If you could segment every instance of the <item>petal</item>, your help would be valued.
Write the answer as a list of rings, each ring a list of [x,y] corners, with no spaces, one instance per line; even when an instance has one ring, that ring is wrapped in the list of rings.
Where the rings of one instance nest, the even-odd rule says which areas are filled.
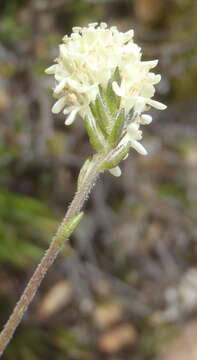
[[[160,74],[156,74],[151,72],[151,73],[148,74],[148,78],[151,82],[152,84],[156,84],[160,82],[161,80],[161,75]]]
[[[100,27],[100,28],[105,29],[107,28],[107,24],[105,22],[101,22]],[[94,23],[97,25],[98,25],[98,23]]]
[[[117,177],[121,176],[121,170],[119,166],[116,167],[109,170],[109,171],[113,176]]]
[[[66,79],[62,79],[64,80],[61,80],[57,86],[56,86],[54,90],[54,94],[58,94],[62,91],[66,84],[67,80]]]
[[[78,26],[76,26],[72,28],[72,31],[75,33],[79,33],[80,32],[82,28]]]
[[[77,109],[73,110],[70,114],[65,121],[65,123],[67,126],[72,124],[74,122],[76,115],[78,111],[78,107]]]
[[[146,65],[144,66],[148,69],[151,69],[157,66],[159,60],[152,60],[150,61],[142,61],[142,65]]]
[[[131,141],[131,147],[133,147],[136,151],[142,155],[147,155],[147,151],[146,150],[143,146],[142,144],[135,140]]]
[[[62,97],[57,101],[56,102],[53,106],[52,109],[52,113],[56,114],[60,112],[64,107],[66,104],[66,97]]]
[[[68,78],[67,83],[68,81],[68,85],[72,88],[77,90],[79,86],[79,82],[70,78]]]
[[[136,129],[133,127],[132,129],[131,125],[128,128],[127,133],[130,139],[130,140],[134,141],[132,140],[141,140],[142,138],[142,131],[138,129]],[[136,124],[131,124],[133,125],[134,125]]]
[[[51,66],[45,70],[45,73],[51,75],[49,74],[54,74],[56,70],[57,66],[57,64],[56,66],[55,64]]]
[[[124,41],[128,41],[132,39],[134,35],[134,30],[130,29],[132,30],[130,30],[124,33]]]
[[[119,144],[119,147],[123,146],[127,146],[128,142],[130,142],[130,137],[127,132],[122,139]]]
[[[60,52],[60,56],[64,59],[64,58],[67,59],[68,55],[68,50],[66,45],[64,44],[60,44],[59,47]]]
[[[123,92],[121,88],[115,80],[112,84],[112,87],[117,96],[122,97],[120,96],[124,96]]]
[[[139,124],[135,123],[131,123],[128,127],[127,131],[129,132],[127,133],[134,135],[132,134],[137,134],[139,130]]]
[[[152,121],[152,116],[147,114],[143,114],[142,116],[141,114],[140,123],[143,125],[149,125]]]
[[[147,83],[145,84],[144,84],[140,92],[140,95],[143,97],[149,98],[153,97],[155,93],[155,89],[153,85],[154,84]]]
[[[149,105],[159,110],[164,110],[168,107],[166,105],[160,102],[150,99],[146,102],[149,104]]]
[[[63,111],[63,114],[67,115],[71,113],[72,111],[76,109],[76,106],[72,105],[71,106],[67,106]]]
[[[145,105],[147,101],[146,98],[142,97],[138,97],[134,106],[135,110],[136,113],[140,114],[144,111]]]
[[[91,22],[93,23],[89,23],[88,26],[88,27],[92,27],[95,28],[98,24],[98,22]],[[104,24],[106,23],[101,23]]]
[[[127,133],[131,141],[140,140],[142,139],[142,132],[143,131],[139,130],[138,126],[139,128],[139,124],[136,124],[134,123],[130,125],[129,126],[127,130]]]

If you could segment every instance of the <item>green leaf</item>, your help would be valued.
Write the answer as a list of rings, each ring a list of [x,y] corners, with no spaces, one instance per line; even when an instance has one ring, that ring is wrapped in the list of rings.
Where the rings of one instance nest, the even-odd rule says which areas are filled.
[[[67,240],[78,225],[80,222],[84,214],[85,213],[81,212],[78,214],[66,224],[62,224],[59,229],[53,240],[53,243],[58,246],[59,246],[63,245],[66,240]]]
[[[121,109],[118,113],[113,126],[112,131],[109,137],[109,143],[113,145],[117,143],[117,142],[120,138],[123,128],[125,121],[125,110],[123,109]]]
[[[6,262],[23,269],[31,263],[38,262],[43,252],[42,248],[50,239],[58,225],[58,222],[49,209],[47,205],[36,199],[19,194],[10,192],[5,190],[0,190],[0,262]]]

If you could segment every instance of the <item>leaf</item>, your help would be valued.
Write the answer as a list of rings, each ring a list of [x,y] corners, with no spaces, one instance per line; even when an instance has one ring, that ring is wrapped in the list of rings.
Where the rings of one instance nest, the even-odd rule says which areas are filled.
[[[3,190],[0,193],[0,262],[7,262],[15,266],[23,268],[31,262],[38,262],[43,253],[42,244],[47,241],[48,242],[57,227],[58,223],[57,221],[46,205],[40,201],[28,196],[27,196]]]
[[[85,213],[81,212],[75,216],[69,222],[65,224],[63,223],[58,230],[57,234],[55,235],[53,239],[53,243],[58,246],[59,246],[63,245],[66,240],[67,240],[78,225],[80,222],[84,214]]]

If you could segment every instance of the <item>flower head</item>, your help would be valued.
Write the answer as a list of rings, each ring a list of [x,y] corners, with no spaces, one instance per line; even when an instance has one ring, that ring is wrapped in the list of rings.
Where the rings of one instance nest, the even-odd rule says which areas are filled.
[[[140,125],[149,124],[152,120],[151,116],[143,113],[151,106],[161,110],[166,109],[165,105],[152,99],[154,95],[155,91],[154,85],[160,81],[161,77],[150,70],[157,65],[158,61],[141,61],[141,48],[133,42],[134,31],[130,30],[124,33],[119,31],[115,26],[109,27],[104,23],[99,24],[94,23],[84,27],[74,27],[71,35],[63,37],[63,42],[59,47],[59,56],[55,61],[56,63],[46,70],[46,74],[54,74],[55,80],[54,96],[57,100],[52,109],[53,114],[61,111],[65,114],[68,115],[65,122],[68,125],[73,122],[78,113],[86,122],[86,126],[90,138],[93,137],[93,132],[95,132],[97,139],[91,141],[98,152],[102,148],[109,151],[109,146],[114,147],[114,151],[118,149],[122,152],[122,147],[128,146],[134,148],[140,153],[145,155],[146,151],[139,142],[142,137],[142,133],[140,129]],[[112,173],[118,175],[121,171],[112,169]],[[121,127],[117,133],[116,128]]]

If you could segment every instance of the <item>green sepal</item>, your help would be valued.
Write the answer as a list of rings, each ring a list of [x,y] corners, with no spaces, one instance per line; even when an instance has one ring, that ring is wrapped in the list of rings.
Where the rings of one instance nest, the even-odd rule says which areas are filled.
[[[121,84],[121,79],[120,72],[118,67],[116,67],[113,77],[113,81],[116,81],[120,87]]]
[[[90,141],[90,142],[94,149],[98,152],[103,151],[105,144],[105,140],[102,133],[97,124],[96,117],[94,120],[94,116],[92,114],[88,114],[85,118],[85,125]]]
[[[120,138],[123,128],[125,121],[125,110],[123,109],[121,109],[118,113],[114,123],[114,125],[112,129],[111,133],[108,139],[110,143],[111,144],[113,145],[117,143],[117,142]]]
[[[114,152],[112,154],[110,159],[105,162],[102,168],[104,170],[108,170],[115,167],[125,158],[129,151],[130,146],[131,146],[129,141],[126,145],[122,145],[122,146],[114,150]]]
[[[112,84],[114,81],[118,83],[119,87],[121,83],[120,71],[119,73],[119,68],[117,67],[112,78],[112,79],[109,80],[106,91],[105,95],[106,97],[106,101],[109,108],[111,114],[114,115],[119,110],[120,106],[121,98],[115,94],[114,90],[113,89]]]
[[[53,241],[55,245],[59,246],[63,245],[66,240],[67,240],[78,225],[80,222],[84,214],[85,213],[81,212],[78,214],[66,224],[62,224],[54,238]]]
[[[99,86],[100,92],[97,96],[94,104],[91,103],[90,106],[92,113],[98,123],[98,125],[100,128],[104,136],[107,137],[108,133],[108,130],[110,126],[111,121],[107,107],[105,103],[105,99],[103,95],[101,93],[101,89]]]

